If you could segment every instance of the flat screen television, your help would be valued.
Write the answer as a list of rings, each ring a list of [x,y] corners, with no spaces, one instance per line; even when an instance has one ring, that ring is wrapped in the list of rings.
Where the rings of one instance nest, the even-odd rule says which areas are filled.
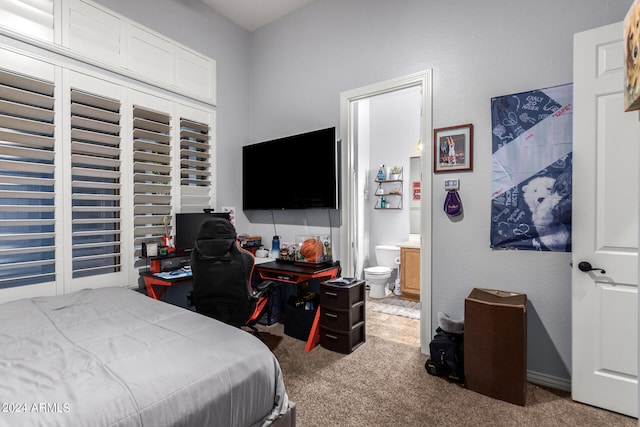
[[[242,194],[243,210],[272,210],[325,208],[338,209],[338,182],[337,147],[335,127],[328,128],[249,145],[243,147]]]
[[[200,226],[204,221],[213,217],[220,217],[228,219],[230,218],[228,212],[212,212],[208,213],[176,213],[175,218],[174,240],[175,248],[177,253],[183,253],[190,252],[194,246]]]

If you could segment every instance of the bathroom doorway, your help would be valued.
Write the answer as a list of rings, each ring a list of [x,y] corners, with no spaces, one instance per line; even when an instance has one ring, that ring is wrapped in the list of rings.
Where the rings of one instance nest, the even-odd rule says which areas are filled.
[[[431,180],[430,164],[431,160],[431,72],[427,71],[341,93],[342,182],[342,192],[341,259],[344,275],[362,277],[362,268],[375,264],[372,247],[386,243],[394,244],[409,240],[410,228],[410,198],[413,192],[409,187],[410,157],[420,157],[421,178],[418,184],[422,194],[430,194]],[[427,354],[431,331],[431,197],[420,197],[420,236],[422,243],[420,266],[420,335],[421,351]],[[401,204],[393,211],[376,211],[375,174],[383,159],[388,159],[389,166],[403,166],[403,192]],[[415,113],[418,129],[414,130],[418,137],[408,142],[402,135],[401,122]],[[410,99],[419,100],[412,105]],[[419,150],[420,142],[425,149]],[[386,106],[377,111],[379,105]]]

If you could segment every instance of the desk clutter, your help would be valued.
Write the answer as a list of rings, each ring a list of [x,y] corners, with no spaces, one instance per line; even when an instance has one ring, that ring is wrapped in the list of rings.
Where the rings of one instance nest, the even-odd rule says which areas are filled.
[[[182,278],[192,277],[192,273],[190,267],[186,267],[180,268],[174,270],[157,272],[152,274],[158,278],[165,279],[169,279],[167,280]]]
[[[271,257],[280,261],[317,265],[326,264],[332,262],[332,254],[331,241],[329,236],[321,236],[297,235],[294,242],[281,242],[279,236],[274,236],[272,243],[271,253]],[[260,247],[256,253],[263,254],[264,247]]]
[[[174,253],[172,253],[167,255],[148,258],[149,262],[149,271],[152,273],[169,272],[176,270],[182,269],[188,267],[190,262],[190,255],[181,255]]]

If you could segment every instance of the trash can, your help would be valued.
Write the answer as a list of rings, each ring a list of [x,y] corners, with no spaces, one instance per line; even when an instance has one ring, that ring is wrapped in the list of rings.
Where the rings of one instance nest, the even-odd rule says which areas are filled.
[[[300,340],[307,341],[309,335],[312,327],[316,312],[316,310],[309,310],[293,306],[289,304],[285,304],[285,320],[284,333],[289,336],[296,338]]]
[[[467,388],[482,394],[508,402],[524,406],[526,401],[527,369],[527,330],[526,311],[527,295],[504,291],[474,288],[465,300],[464,351],[464,373]]]
[[[307,341],[312,328],[316,313],[318,304],[318,296],[312,293],[307,296],[305,301],[302,301],[298,298],[291,296],[285,305],[284,316],[284,333],[289,336],[302,340]]]

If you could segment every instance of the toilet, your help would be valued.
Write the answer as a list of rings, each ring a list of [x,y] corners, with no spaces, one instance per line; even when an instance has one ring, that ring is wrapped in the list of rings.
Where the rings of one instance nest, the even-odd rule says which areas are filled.
[[[388,288],[388,282],[394,269],[398,268],[400,261],[400,248],[392,245],[379,245],[375,247],[375,254],[377,266],[365,268],[365,280],[369,286],[371,298],[385,298],[390,292]]]

